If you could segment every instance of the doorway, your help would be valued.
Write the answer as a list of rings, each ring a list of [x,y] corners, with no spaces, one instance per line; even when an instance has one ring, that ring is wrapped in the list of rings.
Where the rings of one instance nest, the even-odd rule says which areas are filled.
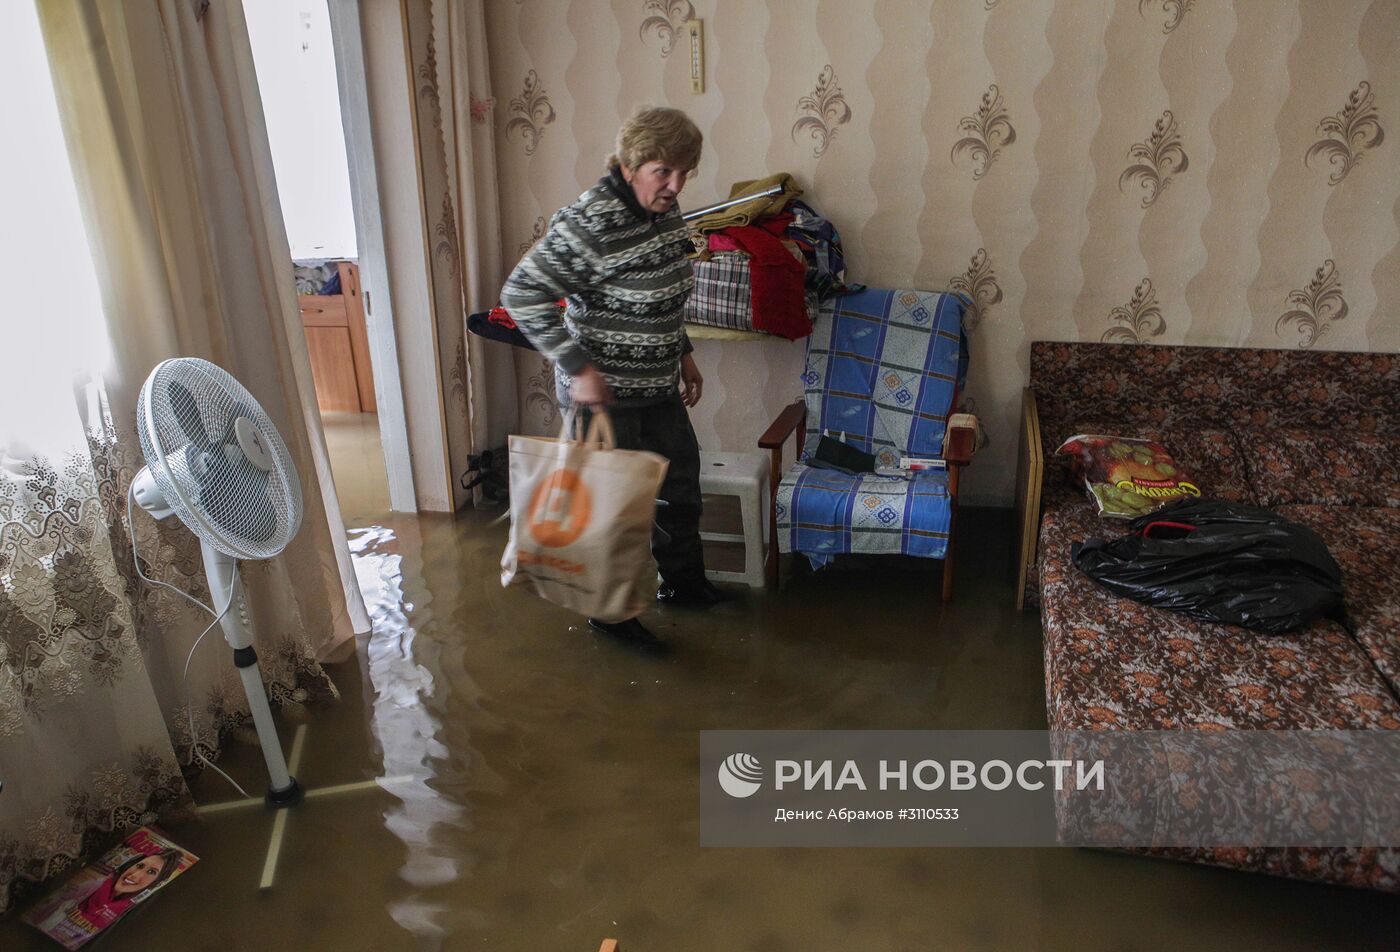
[[[384,272],[382,232],[377,238],[378,206],[368,128],[363,57],[355,3],[342,4],[339,12],[325,0],[243,0],[282,210],[325,440],[345,525],[352,528],[373,525],[387,510],[415,510],[387,282],[375,279]]]

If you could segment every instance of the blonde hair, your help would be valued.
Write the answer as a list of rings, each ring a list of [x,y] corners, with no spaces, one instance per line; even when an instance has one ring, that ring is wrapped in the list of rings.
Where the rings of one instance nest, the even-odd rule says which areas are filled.
[[[639,108],[624,122],[617,135],[614,154],[610,155],[607,162],[609,169],[621,165],[633,170],[650,161],[662,161],[683,170],[693,170],[698,166],[701,155],[703,137],[697,126],[682,110],[668,107],[644,107]]]

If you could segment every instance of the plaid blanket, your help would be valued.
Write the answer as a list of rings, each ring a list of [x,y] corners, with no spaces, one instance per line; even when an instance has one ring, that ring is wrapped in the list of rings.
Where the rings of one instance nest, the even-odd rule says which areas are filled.
[[[695,286],[684,307],[683,316],[685,321],[704,325],[754,332],[749,255],[739,252],[716,252],[708,260],[694,262]],[[804,294],[808,317],[814,320],[818,310],[817,291],[809,287]]]
[[[968,357],[961,324],[964,303],[955,295],[921,291],[869,289],[825,302],[809,342],[806,367],[803,377],[807,410],[806,449],[814,449],[823,430],[875,455],[879,466],[895,467],[900,456],[939,457],[946,424],[966,374]]]
[[[878,467],[896,467],[899,456],[938,457],[941,453],[946,424],[966,374],[967,351],[962,332],[963,301],[955,295],[919,291],[871,289],[825,302],[809,342],[804,380],[807,418],[804,456],[780,482],[777,514],[781,552],[802,552],[816,565],[825,564],[835,554],[848,552],[905,554],[930,558],[944,557],[951,514],[945,472],[929,471],[894,477],[846,473],[809,467],[805,463],[824,431],[875,455]]]
[[[888,477],[869,474],[852,474],[806,466],[798,462],[780,482],[777,503],[780,551],[804,553],[815,566],[827,563],[833,555],[843,553],[899,554],[936,559],[945,556],[951,513],[945,472],[921,471],[906,477]]]

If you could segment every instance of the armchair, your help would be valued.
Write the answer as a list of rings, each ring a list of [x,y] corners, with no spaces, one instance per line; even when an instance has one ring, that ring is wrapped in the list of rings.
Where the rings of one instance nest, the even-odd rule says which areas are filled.
[[[824,302],[808,344],[803,399],[785,407],[757,444],[772,454],[770,536],[765,568],[769,586],[778,585],[778,553],[802,553],[818,568],[843,553],[900,554],[943,560],[942,599],[951,599],[953,568],[952,547],[960,470],[971,461],[976,441],[976,418],[952,412],[966,373],[968,354],[962,330],[963,300],[956,295],[922,291],[870,289]],[[940,459],[943,467],[893,475],[844,472],[810,466],[808,450],[824,431],[874,455],[881,470],[897,468],[901,457]],[[794,465],[783,474],[782,447],[795,434]]]

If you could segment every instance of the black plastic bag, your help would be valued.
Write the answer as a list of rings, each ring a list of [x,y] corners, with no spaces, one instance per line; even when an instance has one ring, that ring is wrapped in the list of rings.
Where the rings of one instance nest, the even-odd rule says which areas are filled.
[[[1311,530],[1258,507],[1203,499],[1185,499],[1130,521],[1130,534],[1108,541],[1093,539],[1072,546],[1072,560],[1080,570],[1110,590],[1143,603],[1211,621],[1229,623],[1274,635],[1302,629],[1318,617],[1330,617],[1346,625],[1341,571],[1320,537]]]

